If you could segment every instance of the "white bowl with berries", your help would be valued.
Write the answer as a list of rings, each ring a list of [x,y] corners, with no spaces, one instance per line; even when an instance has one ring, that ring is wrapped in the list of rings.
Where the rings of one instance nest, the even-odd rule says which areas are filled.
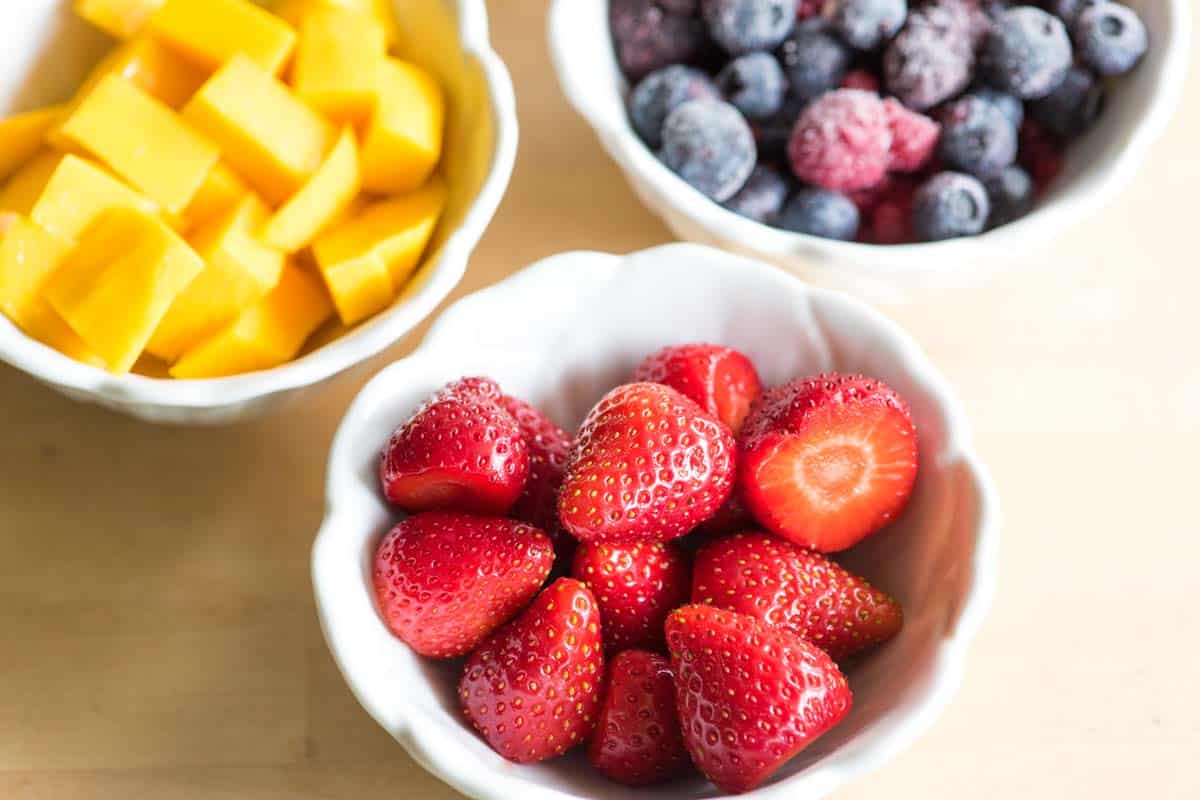
[[[564,92],[641,198],[681,238],[771,260],[811,280],[883,299],[904,299],[913,290],[971,285],[1012,264],[1022,248],[1053,236],[1125,187],[1168,122],[1182,95],[1191,43],[1191,0],[800,0],[555,0],[549,15],[550,48]]]
[[[323,632],[345,679],[365,709],[422,765],[466,796],[484,798],[628,797],[630,785],[649,797],[696,798],[748,792],[758,797],[817,798],[895,755],[931,725],[962,681],[968,645],[983,623],[996,577],[998,502],[953,392],[911,337],[859,301],[808,285],[766,264],[693,244],[674,244],[624,256],[579,251],[550,258],[447,309],[418,351],[380,372],[351,405],[333,444],[328,477],[328,512],[311,554],[315,594]]]

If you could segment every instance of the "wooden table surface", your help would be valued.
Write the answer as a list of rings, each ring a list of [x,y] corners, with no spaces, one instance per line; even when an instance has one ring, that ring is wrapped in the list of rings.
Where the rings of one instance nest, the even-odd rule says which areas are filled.
[[[1005,519],[1000,591],[957,699],[931,732],[894,762],[837,793],[839,800],[874,798],[1200,798],[1200,773],[1192,766],[1200,746],[1200,614],[1195,610],[1200,533],[1196,479],[1200,437],[1200,260],[1195,217],[1200,185],[1200,69],[1194,64],[1184,108],[1129,192],[1028,260],[1027,269],[977,290],[927,297],[913,305],[884,309],[916,335],[959,390],[1002,495]],[[456,794],[420,769],[357,705],[337,672],[317,629],[308,575],[309,545],[320,521],[326,451],[339,420],[366,374],[343,380],[308,403],[262,421],[215,430],[153,427],[69,401],[10,368],[0,366],[0,414],[5,436],[0,463],[0,798],[330,798],[379,796],[439,800]],[[512,188],[455,297],[474,291],[545,255],[578,248],[627,251],[671,240],[667,231],[642,208],[558,91],[543,44],[544,0],[492,0],[493,34],[514,75],[523,129]],[[412,347],[423,329],[374,362],[371,373]]]

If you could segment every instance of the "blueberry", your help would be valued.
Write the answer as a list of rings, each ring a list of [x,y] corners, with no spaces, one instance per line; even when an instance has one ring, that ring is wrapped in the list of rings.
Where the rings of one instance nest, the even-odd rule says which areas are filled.
[[[737,108],[749,119],[765,119],[776,113],[782,107],[787,88],[787,82],[782,69],[777,60],[769,53],[757,52],[741,56],[729,62],[716,78],[716,83],[725,99]]]
[[[1030,104],[1030,115],[1059,138],[1063,140],[1075,139],[1088,130],[1102,111],[1104,103],[1104,90],[1092,73],[1082,67],[1074,67],[1056,89],[1048,95]]]
[[[762,223],[770,224],[776,219],[787,197],[788,189],[788,182],[780,173],[770,167],[761,164],[755,167],[745,185],[723,205],[728,209],[740,215]]]
[[[997,107],[1009,120],[1015,129],[1019,130],[1024,120],[1024,105],[1021,100],[1012,95],[990,87],[979,87],[971,91],[970,96],[978,98]]]
[[[860,221],[859,209],[849,198],[840,193],[824,189],[806,188],[800,191],[789,201],[780,215],[777,226],[787,230],[835,240],[850,241],[856,237]]]
[[[690,3],[677,0],[612,0],[609,7],[609,20],[618,62],[628,79],[635,81],[657,69],[676,63],[691,62],[710,44],[702,22],[695,14],[695,0]]]
[[[1000,16],[984,43],[981,58],[981,66],[985,77],[994,86],[1024,99],[1043,97],[1055,89],[1064,78],[1072,63],[1072,49],[1070,39],[1062,21],[1042,10],[1031,6],[1019,6],[1011,9]]]
[[[1105,4],[1110,0],[1049,0],[1046,7],[1049,11],[1069,25],[1074,22],[1080,13],[1089,8]]]
[[[652,148],[657,149],[661,144],[661,132],[663,124],[669,112],[687,100],[718,97],[719,93],[707,75],[695,69],[681,65],[672,65],[651,73],[641,80],[630,93],[628,104],[631,121],[639,136]]]
[[[1036,197],[1036,189],[1032,177],[1021,167],[1013,165],[984,181],[991,207],[988,223],[990,229],[1006,224],[1026,215],[1032,210]]]
[[[776,113],[765,119],[754,123],[753,128],[760,158],[777,162],[786,162],[788,144],[796,122],[808,102],[789,92],[784,98],[782,106]]]
[[[918,189],[914,197],[913,216],[913,227],[919,238],[925,241],[936,241],[977,234],[983,231],[990,213],[990,205],[986,189],[977,178],[962,173],[942,172],[932,177]]]
[[[711,37],[729,54],[738,55],[754,51],[771,49],[779,45],[792,30],[796,21],[796,0],[700,0],[701,12]]]
[[[883,69],[886,88],[907,106],[916,110],[929,109],[962,92],[970,84],[974,62],[974,53],[970,30],[961,15],[939,5],[929,5],[911,13],[905,26],[885,51]]]
[[[896,35],[904,23],[908,10],[907,0],[828,0],[824,8],[824,13],[831,27],[851,46],[860,50],[873,50]]]
[[[733,106],[719,100],[688,100],[669,113],[662,129],[663,145],[659,155],[665,164],[691,185],[715,201],[723,202],[731,198],[745,184],[756,162],[756,150],[753,136],[747,121]]]
[[[850,65],[853,55],[851,50],[829,30],[820,18],[812,18],[799,24],[793,32],[781,45],[778,54],[793,93],[798,97],[809,100],[839,86]]]
[[[1079,58],[1099,74],[1105,76],[1121,75],[1133,69],[1145,54],[1148,47],[1148,33],[1140,17],[1132,9],[1117,3],[1109,3],[1084,10],[1075,20],[1072,29]]]
[[[939,116],[943,126],[937,154],[947,166],[981,177],[996,174],[1014,162],[1018,148],[1017,129],[999,107],[976,96],[966,96],[944,107]]]

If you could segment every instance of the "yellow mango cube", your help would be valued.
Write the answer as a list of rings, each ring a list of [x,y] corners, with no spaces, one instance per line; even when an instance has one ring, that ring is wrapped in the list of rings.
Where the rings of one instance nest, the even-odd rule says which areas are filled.
[[[74,7],[77,14],[116,38],[128,38],[138,32],[145,24],[153,12],[163,4],[164,0],[76,0]]]
[[[195,130],[167,106],[118,76],[111,75],[104,78],[63,124],[61,130],[63,136],[108,165],[111,169],[172,214],[181,213],[191,201],[220,156],[219,148]]]
[[[61,105],[15,115],[0,121],[0,180],[5,179],[38,154],[47,133],[60,118],[64,110]]]
[[[46,150],[37,154],[17,170],[0,192],[0,209],[26,215],[30,213],[45,189],[48,182],[65,157],[62,153]]]
[[[393,59],[386,59],[380,75],[377,106],[365,133],[361,154],[364,188],[379,193],[400,193],[412,191],[424,184],[436,166],[441,156],[445,115],[445,103],[441,88],[431,75],[414,65]]]
[[[248,306],[267,294],[279,281],[285,259],[284,254],[260,243],[253,235],[269,216],[269,210],[257,196],[250,193],[232,211],[194,232],[188,241],[205,262],[204,271],[177,297],[148,343],[147,348],[150,353],[168,362],[174,362],[187,350],[214,333],[237,316]]]
[[[210,172],[184,213],[184,228],[191,230],[229,212],[242,200],[252,193],[250,189],[238,175],[223,162],[218,162]]]
[[[396,39],[396,21],[391,0],[278,0],[273,9],[275,14],[298,30],[301,28],[304,16],[310,9],[322,7],[335,8],[356,12],[369,18],[379,26],[385,37],[386,44],[391,45]]]
[[[310,105],[332,119],[345,122],[363,121],[372,114],[375,104],[380,71],[385,57],[386,47],[382,28],[370,18],[359,13],[335,7],[319,6],[308,11],[303,18],[291,82],[296,94]]]
[[[29,183],[28,187],[10,187],[22,202],[31,195],[37,198],[29,202],[29,215],[32,220],[47,230],[69,239],[77,239],[104,213],[115,208],[135,209],[147,214],[158,214],[160,210],[157,204],[132,189],[98,165],[77,155],[59,156],[54,164],[48,158],[44,165],[37,165],[36,174],[18,177]],[[40,188],[34,185],[34,181],[46,172],[45,179]]]
[[[275,289],[215,335],[188,351],[170,370],[172,376],[181,379],[215,378],[272,368],[283,364],[296,357],[308,337],[324,323],[333,310],[328,297],[318,279],[305,270],[292,264],[287,264]]]
[[[279,75],[292,54],[296,40],[296,33],[287,23],[248,0],[168,0],[150,18],[146,26],[152,33],[202,66],[215,70],[236,55],[241,55],[272,75]]]
[[[372,316],[386,308],[395,298],[396,288],[387,265],[379,251],[372,251],[360,257],[321,268],[321,272],[331,296],[341,322],[348,327]]]
[[[47,280],[43,294],[92,351],[102,358],[109,371],[127,373],[142,353],[148,340],[177,296],[203,269],[204,263],[196,253],[158,217],[128,208],[116,208],[102,215],[81,237],[78,245]]]
[[[361,186],[356,140],[352,129],[348,127],[343,132],[327,159],[303,188],[278,210],[262,231],[261,237],[265,243],[287,253],[293,253],[305,247],[343,214],[357,196]]]
[[[243,56],[235,56],[202,87],[184,109],[184,117],[220,147],[226,161],[273,205],[278,205],[299,190],[320,165],[336,134],[332,126],[313,110],[292,95],[284,84]]]

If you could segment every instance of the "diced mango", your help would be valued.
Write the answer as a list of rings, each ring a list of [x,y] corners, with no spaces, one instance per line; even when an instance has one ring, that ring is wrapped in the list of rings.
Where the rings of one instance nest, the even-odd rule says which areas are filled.
[[[129,38],[141,29],[154,11],[162,5],[164,0],[76,0],[74,8],[78,15],[115,37],[120,38]]]
[[[357,122],[367,119],[372,113],[375,105],[380,73],[385,56],[386,48],[382,28],[370,18],[359,13],[335,7],[317,6],[304,15],[292,73],[292,86],[299,97],[331,119],[346,122]]]
[[[5,179],[35,156],[41,148],[44,137],[49,130],[59,119],[63,112],[63,106],[53,106],[47,108],[15,115],[0,121],[0,180]]]
[[[94,163],[74,155],[61,156],[51,170],[28,213],[32,220],[47,230],[69,239],[77,239],[104,213],[115,208],[135,209],[147,214],[158,214],[160,209],[157,204],[135,191]],[[19,187],[15,195],[33,191],[31,185],[29,190]],[[39,165],[39,172],[49,166],[48,159],[45,167]],[[37,176],[29,176],[30,181]]]
[[[31,212],[52,176],[62,162],[65,156],[61,153],[46,150],[36,155],[16,171],[0,193],[0,209],[27,215]]]
[[[372,316],[390,305],[396,294],[396,289],[386,263],[379,251],[371,251],[359,258],[341,262],[320,270],[342,323],[349,326]]]
[[[129,372],[174,300],[205,266],[201,258],[158,217],[128,208],[116,208],[102,215],[80,238],[79,244],[47,280],[43,295],[91,349],[103,359],[107,368],[117,373]]]
[[[253,235],[269,217],[269,210],[258,196],[249,194],[229,213],[194,232],[188,241],[205,262],[205,269],[176,299],[146,346],[151,353],[168,362],[178,359],[184,352],[210,336],[241,313],[246,307],[263,297],[278,283],[285,261],[284,254],[260,243]]]
[[[361,155],[364,189],[380,193],[400,193],[412,191],[426,182],[439,161],[442,149],[445,103],[440,86],[427,72],[411,64],[393,59],[386,59],[380,75],[378,102],[364,138]]]
[[[220,156],[218,147],[194,130],[167,106],[118,76],[110,75],[101,81],[61,127],[62,135],[99,159],[169,212],[175,214],[181,213],[191,201]]]
[[[396,40],[396,21],[391,0],[278,0],[273,9],[275,14],[299,31],[305,12],[316,7],[330,7],[353,11],[369,17],[379,25],[385,36],[386,44],[391,45]]]
[[[260,234],[266,244],[288,253],[293,253],[307,246],[323,231],[342,215],[358,194],[361,185],[355,136],[352,129],[347,126],[326,160],[304,187],[279,209]]]
[[[220,147],[226,161],[246,179],[268,202],[277,205],[297,191],[319,167],[335,136],[334,128],[318,114],[292,95],[284,84],[241,55],[234,57],[205,84],[184,109],[184,117]]]
[[[240,177],[223,162],[218,162],[209,173],[189,206],[184,213],[185,228],[191,230],[229,212],[243,199],[252,192]]]
[[[272,75],[279,75],[291,55],[296,41],[296,33],[287,23],[247,0],[168,0],[147,22],[150,31],[173,47],[207,68],[217,69],[236,55],[242,55]]]
[[[345,263],[360,260],[373,253],[377,253],[389,270],[394,286],[400,288],[418,264],[446,203],[446,187],[436,175],[426,186],[410,195],[369,205],[358,215],[347,220],[317,240],[312,249],[323,275]]]
[[[328,297],[317,279],[302,268],[289,264],[284,267],[278,286],[268,295],[211,338],[188,351],[171,369],[171,376],[182,379],[214,378],[276,367],[295,358],[307,338],[324,323],[333,311]]]

